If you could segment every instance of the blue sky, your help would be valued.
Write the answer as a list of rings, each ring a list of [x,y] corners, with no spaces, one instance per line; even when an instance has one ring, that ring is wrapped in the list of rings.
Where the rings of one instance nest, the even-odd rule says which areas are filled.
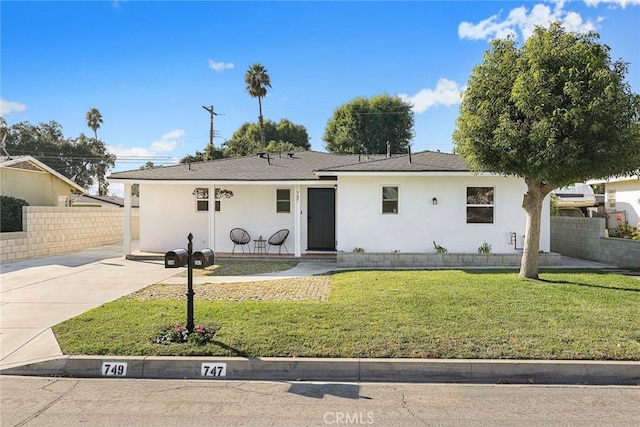
[[[401,96],[414,104],[415,126],[414,150],[452,151],[451,135],[455,126],[460,96],[473,66],[480,62],[490,40],[513,32],[521,43],[536,25],[559,19],[570,31],[598,30],[602,42],[610,46],[612,57],[630,63],[628,79],[634,92],[640,92],[640,0],[534,1],[289,2],[162,2],[116,1],[37,2],[4,0],[0,3],[1,21],[0,112],[10,125],[22,121],[36,122],[59,121],[67,138],[91,133],[84,116],[91,107],[100,109],[104,122],[97,134],[119,158],[115,170],[135,169],[148,160],[165,165],[205,147],[208,141],[209,115],[201,106],[215,105],[215,145],[220,146],[244,122],[257,122],[258,102],[247,94],[243,79],[246,69],[256,61],[266,66],[273,86],[263,104],[264,117],[278,122],[283,117],[308,128],[313,150],[324,151],[323,131],[335,108],[359,96],[369,97],[383,93]]]

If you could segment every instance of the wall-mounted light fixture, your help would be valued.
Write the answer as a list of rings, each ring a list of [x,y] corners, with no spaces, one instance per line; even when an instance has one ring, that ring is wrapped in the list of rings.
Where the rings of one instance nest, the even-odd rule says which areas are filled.
[[[433,205],[437,205],[438,203],[438,201],[436,197],[433,197],[432,199],[432,203]]]

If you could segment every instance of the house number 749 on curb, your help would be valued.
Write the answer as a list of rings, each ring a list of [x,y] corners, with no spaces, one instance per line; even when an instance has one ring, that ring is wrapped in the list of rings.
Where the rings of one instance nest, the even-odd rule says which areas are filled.
[[[127,362],[103,362],[102,367],[102,376],[126,376],[127,368]]]
[[[206,377],[226,377],[226,363],[202,363],[201,368],[201,376]]]

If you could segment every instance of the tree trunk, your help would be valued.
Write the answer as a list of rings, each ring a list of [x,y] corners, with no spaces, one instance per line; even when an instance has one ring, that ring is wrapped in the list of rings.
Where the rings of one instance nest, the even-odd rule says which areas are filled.
[[[258,97],[259,103],[259,119],[260,131],[261,143],[263,148],[266,148],[266,140],[264,127],[261,102],[261,97]]]
[[[527,184],[528,190],[524,196],[522,206],[527,215],[525,236],[521,266],[519,275],[524,278],[538,279],[539,263],[540,231],[542,204],[545,197],[555,187],[535,180],[524,178]]]

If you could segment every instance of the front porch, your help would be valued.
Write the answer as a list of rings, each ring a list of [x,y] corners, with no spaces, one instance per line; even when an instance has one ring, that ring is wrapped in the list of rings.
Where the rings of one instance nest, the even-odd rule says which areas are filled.
[[[272,261],[276,260],[281,261],[302,261],[325,262],[336,262],[337,256],[335,252],[317,253],[306,253],[297,258],[294,254],[280,253],[246,253],[217,252],[213,254],[216,261]],[[126,255],[125,259],[142,261],[147,260],[164,260],[164,253],[135,251],[130,254]]]

